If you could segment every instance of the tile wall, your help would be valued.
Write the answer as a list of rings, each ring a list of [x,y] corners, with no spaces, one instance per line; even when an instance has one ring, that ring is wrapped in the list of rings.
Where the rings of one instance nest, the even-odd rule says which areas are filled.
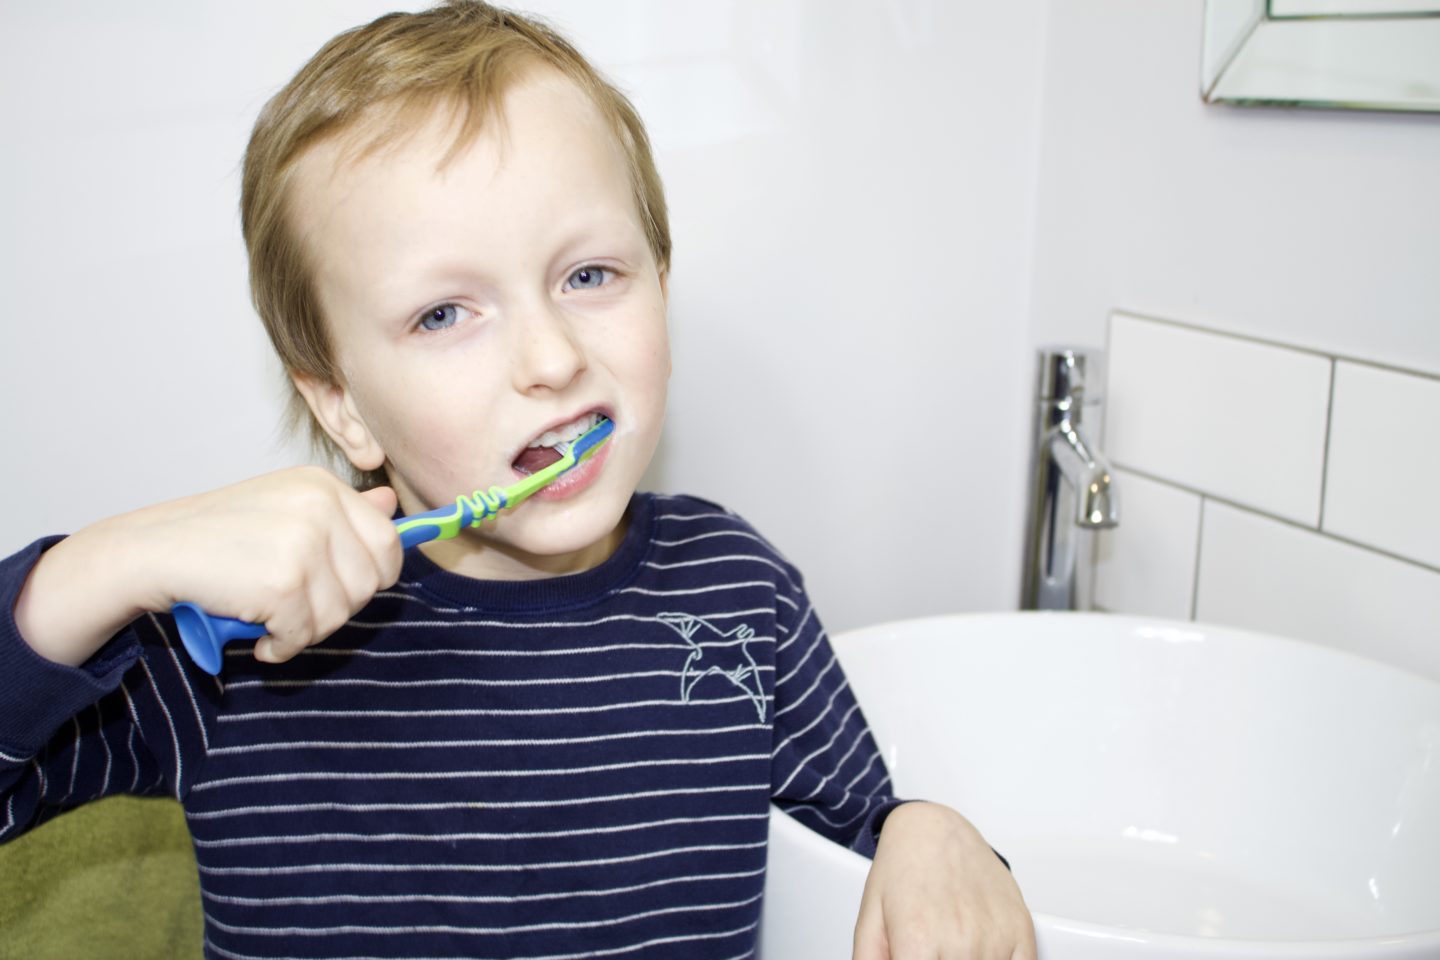
[[[1108,328],[1108,377],[1102,447],[1111,460],[1121,495],[1121,525],[1096,537],[1095,606],[1103,610],[1220,623],[1312,640],[1390,663],[1440,680],[1440,375],[1357,362],[1296,347],[1244,338],[1169,320],[1114,313]]]

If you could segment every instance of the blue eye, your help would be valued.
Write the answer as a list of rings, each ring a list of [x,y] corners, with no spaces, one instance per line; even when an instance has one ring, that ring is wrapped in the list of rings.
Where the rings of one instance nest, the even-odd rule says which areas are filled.
[[[591,265],[582,267],[573,272],[567,281],[567,287],[574,289],[594,289],[603,285],[609,271],[601,267]]]
[[[428,310],[420,319],[419,326],[428,331],[436,331],[448,328],[454,325],[459,319],[458,312],[461,308],[454,304],[444,304]]]

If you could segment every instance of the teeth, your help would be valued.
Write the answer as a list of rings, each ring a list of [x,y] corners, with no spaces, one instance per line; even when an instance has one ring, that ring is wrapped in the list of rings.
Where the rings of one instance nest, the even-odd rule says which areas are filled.
[[[572,442],[599,424],[604,417],[598,413],[591,413],[572,422],[552,430],[547,431],[528,444],[528,448],[554,447],[562,443]]]

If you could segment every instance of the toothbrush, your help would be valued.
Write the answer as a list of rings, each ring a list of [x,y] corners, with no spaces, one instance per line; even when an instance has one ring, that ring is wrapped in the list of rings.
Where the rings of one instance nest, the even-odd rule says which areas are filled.
[[[476,526],[506,509],[513,508],[541,489],[587,460],[610,438],[614,428],[612,420],[602,417],[599,423],[573,441],[556,445],[561,454],[559,460],[513,484],[493,487],[457,497],[455,503],[431,511],[397,519],[394,523],[404,550],[434,540],[452,539],[467,527]],[[259,639],[268,632],[263,625],[232,618],[210,615],[193,603],[181,601],[171,609],[184,647],[196,665],[211,675],[219,675],[222,663],[222,647],[233,639]]]

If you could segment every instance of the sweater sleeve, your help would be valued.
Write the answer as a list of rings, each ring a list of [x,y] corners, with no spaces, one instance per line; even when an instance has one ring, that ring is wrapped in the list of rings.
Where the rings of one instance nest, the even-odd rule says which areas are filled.
[[[864,855],[873,856],[882,819],[901,802],[891,795],[891,782],[885,763],[797,572],[793,572],[788,590],[781,590],[777,623],[771,794],[774,804],[817,832]]]
[[[31,569],[45,550],[62,538],[52,537],[37,541],[13,556],[0,560],[0,842],[5,842],[75,806],[111,794],[182,797],[203,754],[209,717],[213,718],[219,687],[212,679],[208,690],[171,642],[173,623],[166,617],[144,616],[111,639],[89,662],[75,668],[49,661],[35,652],[20,634],[14,618],[15,603]]]

